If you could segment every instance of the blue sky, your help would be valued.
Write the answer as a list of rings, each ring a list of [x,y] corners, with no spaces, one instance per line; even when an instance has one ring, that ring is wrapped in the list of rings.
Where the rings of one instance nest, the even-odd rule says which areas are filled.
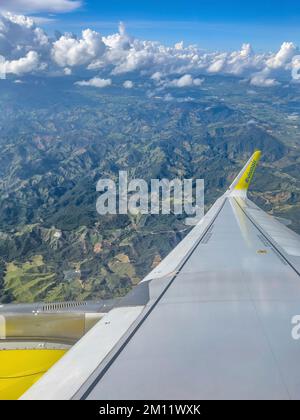
[[[206,74],[228,74],[246,78],[252,86],[265,87],[277,86],[284,80],[298,80],[300,69],[300,3],[274,0],[256,1],[185,0],[165,1],[152,0],[126,1],[110,0],[105,2],[85,0],[0,0],[0,12],[9,12],[0,15],[0,70],[6,74],[20,75],[37,72],[48,72],[68,76],[75,73],[82,74],[83,69],[92,76],[118,75],[139,72],[146,74],[159,86],[175,87],[190,86],[200,86],[199,71]],[[104,83],[111,85],[113,80],[91,80],[87,82],[100,89]],[[35,27],[31,18],[15,15],[24,14],[30,17],[35,16],[37,24],[45,27],[46,32]],[[183,81],[169,79],[175,73],[184,76]],[[125,22],[126,30],[122,24],[118,33],[119,21]],[[190,49],[189,44],[197,45]]]
[[[173,1],[167,0],[160,1],[154,0],[133,0],[129,1],[111,0],[106,2],[91,0],[84,0],[83,6],[75,11],[55,16],[56,22],[47,25],[49,29],[57,28],[70,31],[79,32],[84,26],[100,31],[104,34],[110,33],[115,29],[120,20],[124,21],[130,33],[135,36],[159,41],[170,44],[182,40],[188,43],[196,43],[206,49],[236,49],[244,42],[250,42],[256,50],[277,49],[284,39],[300,44],[300,1],[259,0],[247,1],[229,0],[225,1],[217,0],[177,0]]]

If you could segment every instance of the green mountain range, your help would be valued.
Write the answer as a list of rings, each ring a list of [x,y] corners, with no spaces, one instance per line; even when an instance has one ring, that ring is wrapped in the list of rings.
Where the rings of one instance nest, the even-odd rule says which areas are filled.
[[[190,230],[184,223],[184,216],[148,215],[139,216],[115,215],[99,216],[96,211],[96,183],[101,178],[117,179],[119,170],[127,170],[131,178],[142,178],[149,182],[152,178],[204,178],[206,209],[223,193],[251,153],[258,148],[263,151],[263,158],[251,190],[251,198],[270,213],[291,220],[291,228],[300,233],[299,213],[300,209],[300,89],[297,85],[250,89],[248,84],[235,78],[221,77],[207,77],[201,88],[174,89],[168,97],[162,92],[150,92],[144,86],[125,91],[115,87],[100,89],[75,87],[71,77],[68,82],[59,78],[40,79],[31,77],[18,85],[9,80],[0,82],[0,302],[19,302],[76,300],[113,297],[123,295],[142,279]]]

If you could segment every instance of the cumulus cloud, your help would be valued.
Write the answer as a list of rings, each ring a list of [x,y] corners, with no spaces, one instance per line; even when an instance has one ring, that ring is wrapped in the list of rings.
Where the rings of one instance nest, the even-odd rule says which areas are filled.
[[[17,60],[8,61],[1,57],[0,64],[0,73],[6,75],[10,74],[21,75],[32,72],[37,70],[39,66],[39,58],[38,54],[34,51],[30,51],[26,56],[21,58]]]
[[[17,12],[18,13],[26,13],[49,12],[57,12],[55,13],[69,12],[79,8],[82,4],[82,1],[76,0],[1,0],[0,10]]]
[[[208,66],[207,71],[210,73],[225,73],[237,75],[242,75],[244,71],[260,68],[263,65],[264,59],[262,55],[255,55],[250,44],[243,44],[240,51],[236,51],[229,53],[217,53],[211,55],[211,62]]]
[[[186,87],[197,86],[201,86],[204,80],[203,79],[195,78],[195,79],[189,74],[187,74],[177,79],[172,80],[171,82],[167,83],[168,86],[173,87],[181,88]]]
[[[158,72],[153,73],[151,77],[152,80],[159,81],[161,80],[163,76],[161,72],[157,71]]]
[[[128,80],[124,82],[123,85],[124,88],[129,89],[133,88],[134,84],[132,81]]]
[[[10,12],[3,15],[0,14],[0,53],[10,58],[15,58],[31,50],[38,52],[46,51],[48,55],[50,46],[48,35],[40,28],[37,27],[33,20],[29,17],[13,15]]]
[[[226,60],[226,54],[224,54],[220,57],[222,58],[216,57],[216,59],[208,66],[207,71],[210,73],[220,73],[224,68]]]
[[[53,44],[52,55],[53,59],[59,66],[63,67],[70,66],[70,67],[90,64],[93,60],[103,55],[106,48],[103,42],[100,34],[94,31],[87,29],[82,32],[82,36],[79,40],[74,36],[70,34],[63,35]]]
[[[268,77],[270,73],[271,72],[267,69],[252,75],[252,76],[250,80],[250,84],[254,86],[263,87],[271,87],[275,86],[279,84],[280,83],[273,78]]]
[[[183,50],[184,48],[184,42],[182,41],[177,43],[176,42],[175,46],[174,46],[176,50]]]
[[[103,88],[111,85],[112,84],[112,80],[110,79],[102,79],[98,77],[95,77],[91,79],[86,81],[80,81],[75,83],[75,85],[82,86],[86,86],[99,88]]]
[[[67,76],[68,76],[72,74],[72,70],[69,68],[67,67],[63,69],[63,73]]]
[[[293,57],[291,64],[291,68],[293,80],[299,82],[300,78],[300,55],[297,55]]]
[[[269,58],[266,62],[267,66],[270,68],[276,69],[284,67],[287,63],[291,61],[297,50],[296,46],[291,42],[284,42],[281,46],[279,51],[273,56]]]
[[[203,81],[197,75],[215,74],[234,75],[250,81],[250,85],[268,87],[276,85],[282,76],[292,78],[292,72],[299,72],[299,50],[292,42],[284,42],[276,52],[256,53],[249,44],[243,44],[240,50],[228,52],[207,52],[200,49],[196,46],[185,46],[181,41],[172,46],[168,46],[153,41],[137,39],[127,34],[124,24],[120,23],[118,32],[104,37],[99,33],[90,29],[83,30],[80,36],[56,33],[55,38],[48,36],[31,18],[7,13],[0,17],[0,54],[4,57],[5,65],[13,74],[12,69],[19,68],[29,69],[32,62],[32,71],[49,69],[49,72],[67,75],[71,74],[80,76],[83,69],[98,74],[110,72],[112,76],[130,73],[141,74],[149,77],[149,82],[154,84],[157,89],[166,87],[181,88],[191,86],[200,86]],[[70,3],[74,6],[77,2],[55,0],[56,7]],[[42,2],[36,0],[36,4],[42,3],[49,8],[50,0]],[[33,4],[35,0],[26,0],[26,4]],[[21,4],[21,0],[12,3]],[[4,4],[9,2],[4,0]]]

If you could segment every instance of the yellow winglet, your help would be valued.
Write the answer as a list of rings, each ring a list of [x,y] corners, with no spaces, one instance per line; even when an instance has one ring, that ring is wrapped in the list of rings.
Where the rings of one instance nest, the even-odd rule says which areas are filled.
[[[233,193],[237,192],[238,193],[242,193],[246,194],[249,187],[253,178],[255,171],[262,154],[261,151],[257,150],[252,156],[241,171],[230,187],[229,190]]]

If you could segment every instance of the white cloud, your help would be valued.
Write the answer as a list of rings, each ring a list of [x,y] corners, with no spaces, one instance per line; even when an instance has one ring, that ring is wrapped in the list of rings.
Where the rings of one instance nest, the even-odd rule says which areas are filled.
[[[178,79],[176,79],[169,83],[169,86],[177,87],[179,88],[191,86],[193,85],[193,79],[191,75],[189,74],[187,74]]]
[[[63,69],[63,73],[67,76],[68,76],[72,74],[72,70],[69,68],[67,67]]]
[[[176,50],[183,50],[184,48],[184,42],[182,41],[177,43],[176,42],[175,46],[174,46]]]
[[[203,84],[204,80],[205,79],[195,78],[194,77],[193,84],[196,86],[201,86]]]
[[[279,84],[280,83],[273,78],[269,78],[269,69],[256,73],[251,77],[250,82],[251,85],[261,87],[271,87],[275,86]]]
[[[293,57],[291,64],[291,69],[293,81],[295,81],[299,82],[300,78],[300,55],[297,55]]]
[[[0,10],[9,11],[20,13],[26,13],[49,12],[54,12],[59,13],[66,12],[70,12],[77,9],[82,5],[82,1],[76,0],[1,0]]]
[[[209,64],[207,71],[210,73],[222,73],[222,72],[230,74],[239,75],[243,74],[243,72],[260,66],[262,57],[253,53],[252,48],[250,44],[243,44],[240,51],[234,51],[230,53],[226,53],[215,54],[215,56],[211,55],[211,64]]]
[[[146,76],[155,84],[158,90],[168,86],[173,87],[200,86],[203,81],[195,76],[199,74],[226,74],[238,76],[250,81],[252,85],[269,87],[276,85],[281,76],[288,77],[292,80],[292,71],[299,69],[298,49],[292,42],[284,42],[277,52],[255,53],[249,44],[243,44],[240,50],[229,52],[207,52],[200,49],[196,46],[185,46],[182,41],[170,47],[154,41],[135,39],[127,34],[124,24],[120,24],[118,32],[104,37],[99,33],[90,29],[85,29],[79,37],[71,34],[58,35],[53,39],[30,18],[7,13],[0,17],[0,53],[4,58],[8,69],[16,68],[16,62],[24,67],[24,61],[28,64],[34,57],[28,53],[36,53],[33,71],[49,69],[50,74],[58,73],[67,75],[71,73],[80,75],[82,70],[90,70],[91,78],[96,70],[98,74],[104,70],[114,75],[125,74],[132,72]],[[43,3],[39,0],[20,1],[11,3],[32,5]],[[55,0],[51,6],[58,8],[58,4],[72,3],[72,8],[77,2]],[[43,7],[49,7],[50,0],[44,0]],[[4,0],[4,4],[9,2]]]
[[[124,88],[129,89],[133,88],[134,84],[132,81],[128,80],[124,82],[123,85]]]
[[[0,14],[0,52],[8,58],[14,58],[26,54],[30,49],[41,53],[44,52],[49,55],[50,42],[48,36],[41,28],[37,27],[33,20],[31,18],[23,16],[17,16],[10,13],[7,13],[3,15]]]
[[[276,69],[283,67],[289,62],[291,61],[297,50],[296,46],[291,42],[284,42],[281,46],[279,51],[273,57],[269,58],[266,62],[267,66],[271,68]]]
[[[189,74],[187,74],[177,79],[172,80],[171,82],[167,82],[166,85],[166,86],[179,88],[195,86],[199,86],[203,83],[204,79],[195,78],[195,79]]]
[[[33,72],[39,69],[39,58],[38,54],[34,51],[30,51],[26,56],[21,58],[17,60],[8,61],[1,57],[0,64],[0,73],[5,75],[10,74],[21,75]]]
[[[218,56],[217,56],[215,60],[208,66],[207,71],[210,73],[220,73],[224,68],[226,60],[226,54],[223,54],[220,59]]]
[[[152,80],[159,81],[161,80],[163,76],[161,72],[157,71],[158,72],[153,73],[151,77]]]
[[[78,39],[70,34],[63,35],[58,40],[53,43],[52,56],[57,65],[63,67],[70,66],[70,67],[90,64],[93,60],[103,55],[106,48],[103,42],[100,34],[94,31],[87,29],[82,32],[82,38]]]
[[[53,18],[54,17],[49,17],[33,16],[29,16],[29,18],[33,20],[36,25],[42,25],[57,22],[57,19]]]
[[[112,80],[110,79],[102,79],[98,77],[95,77],[87,81],[80,81],[75,83],[75,85],[82,86],[87,86],[92,87],[103,88],[111,85],[112,84]]]

